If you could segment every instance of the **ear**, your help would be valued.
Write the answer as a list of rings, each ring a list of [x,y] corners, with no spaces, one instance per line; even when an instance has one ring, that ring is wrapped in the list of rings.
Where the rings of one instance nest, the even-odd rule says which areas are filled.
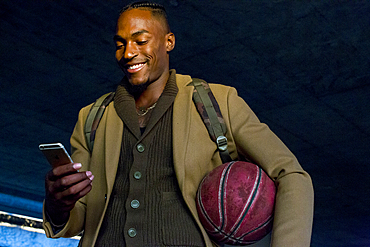
[[[175,46],[175,36],[174,34],[170,32],[171,33],[166,34],[166,48],[167,52],[169,52],[173,50]]]

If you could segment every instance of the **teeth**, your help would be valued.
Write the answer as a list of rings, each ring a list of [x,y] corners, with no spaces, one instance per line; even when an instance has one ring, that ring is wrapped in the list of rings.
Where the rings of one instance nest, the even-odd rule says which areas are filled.
[[[138,64],[130,66],[129,65],[129,69],[136,69],[142,66],[144,64]]]

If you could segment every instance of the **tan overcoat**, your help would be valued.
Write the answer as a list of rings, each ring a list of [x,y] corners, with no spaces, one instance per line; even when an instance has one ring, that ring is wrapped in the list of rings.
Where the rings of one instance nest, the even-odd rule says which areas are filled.
[[[245,102],[237,94],[235,88],[214,84],[210,84],[213,93],[219,105],[228,129],[227,137],[229,150],[233,159],[237,158],[238,154],[249,158],[261,166],[275,182],[277,187],[277,193],[271,246],[310,246],[313,212],[313,189],[310,177],[301,167],[295,157],[280,140],[270,130],[265,124],[261,123]],[[80,111],[78,121],[71,137],[72,153],[72,159],[83,164],[83,170],[91,170],[94,176],[93,187],[90,193],[79,201],[71,212],[70,218],[64,229],[57,234],[53,233],[49,222],[44,219],[44,228],[47,236],[52,238],[73,236],[84,230],[84,234],[82,246],[93,246],[95,242],[108,204],[116,175],[120,153],[123,125],[112,103],[107,108],[102,118],[96,134],[93,152],[91,158],[84,135],[84,124],[91,105],[84,108]],[[173,112],[173,147],[174,167],[181,191],[185,201],[202,231],[207,246],[213,246],[200,223],[197,214],[195,202],[196,191],[200,182],[205,175],[221,163],[216,145],[210,138],[206,128],[192,100],[193,88],[190,84],[192,77],[176,74],[176,80],[179,90],[174,103]]]

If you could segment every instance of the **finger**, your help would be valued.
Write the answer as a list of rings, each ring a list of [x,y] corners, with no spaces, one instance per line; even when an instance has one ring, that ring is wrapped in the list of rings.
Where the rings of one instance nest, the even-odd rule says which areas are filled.
[[[51,198],[52,199],[61,199],[62,195],[59,195],[56,193],[65,191],[68,188],[86,179],[91,181],[93,178],[93,174],[89,171],[85,171],[87,172],[79,172],[69,175],[60,178],[55,181],[46,180],[45,183],[46,192],[46,196]]]
[[[79,172],[63,177],[56,181],[56,185],[54,186],[61,188],[67,188],[84,180],[88,179],[88,180],[92,177],[92,173],[89,171],[85,171],[87,172]]]
[[[75,205],[78,200],[86,195],[91,191],[92,187],[92,182],[90,179],[90,182],[86,181],[79,183],[80,184],[75,186],[81,188],[70,188],[65,191],[61,192],[59,192],[55,194],[56,198],[50,200],[45,200],[45,202],[48,206],[49,209],[59,212],[68,212],[73,209]],[[71,193],[76,193],[74,194],[69,194]]]
[[[84,196],[91,190],[92,186],[92,182],[93,176],[91,176],[91,179],[86,179],[66,189],[60,194],[62,200],[62,198],[63,198],[71,203],[75,203],[76,201]]]
[[[62,165],[54,168],[49,171],[46,175],[46,179],[51,181],[55,181],[56,180],[65,173],[66,174],[70,173],[71,167],[73,170],[73,163],[69,163],[69,164]]]
[[[87,184],[84,188],[83,184],[78,184],[82,186],[81,187],[76,189],[79,192],[77,193],[76,193],[70,197],[72,201],[73,200],[75,202],[81,198],[85,196],[91,191],[92,187],[92,180],[89,184],[88,182]]]
[[[80,163],[70,163],[68,164],[62,165],[57,167],[52,170],[52,178],[56,178],[64,176],[77,172],[82,166],[82,164]]]

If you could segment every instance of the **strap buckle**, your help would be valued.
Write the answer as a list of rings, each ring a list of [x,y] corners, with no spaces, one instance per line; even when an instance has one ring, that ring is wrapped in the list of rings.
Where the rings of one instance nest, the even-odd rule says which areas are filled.
[[[216,143],[217,143],[218,148],[220,151],[224,151],[227,150],[227,139],[226,137],[221,135],[222,136],[217,137]]]

